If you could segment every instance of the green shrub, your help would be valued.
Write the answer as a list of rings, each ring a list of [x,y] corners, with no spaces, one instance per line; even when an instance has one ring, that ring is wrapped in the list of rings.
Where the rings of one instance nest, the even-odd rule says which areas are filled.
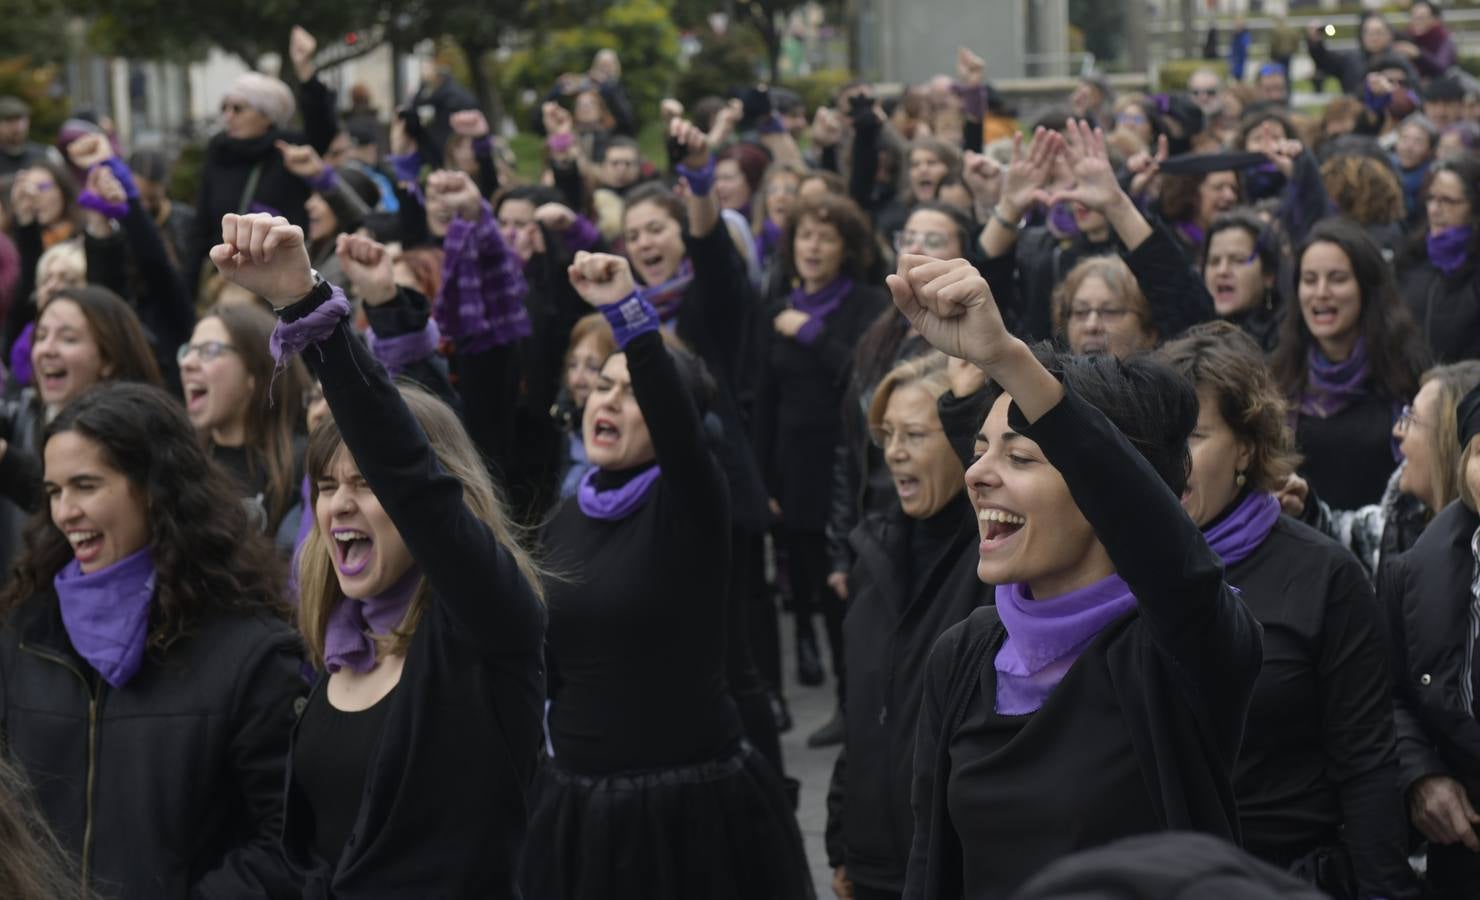
[[[49,65],[36,65],[28,56],[0,60],[0,95],[15,95],[30,106],[31,140],[39,142],[51,142],[67,115],[69,100],[63,96],[54,96],[52,92],[57,76],[56,67]]]
[[[706,28],[700,33],[701,50],[689,63],[675,87],[675,97],[689,109],[704,96],[728,97],[733,89],[751,86],[764,79],[766,51],[763,43],[752,28],[730,28],[721,36]]]
[[[1228,77],[1228,67],[1226,61],[1219,60],[1189,59],[1169,60],[1162,64],[1159,73],[1159,90],[1168,92],[1185,90],[1192,72],[1205,68],[1218,72],[1223,77]]]
[[[801,97],[807,110],[811,111],[819,106],[831,103],[834,97],[840,89],[854,79],[854,75],[845,68],[820,69],[808,75],[785,80],[784,86],[797,92]]]

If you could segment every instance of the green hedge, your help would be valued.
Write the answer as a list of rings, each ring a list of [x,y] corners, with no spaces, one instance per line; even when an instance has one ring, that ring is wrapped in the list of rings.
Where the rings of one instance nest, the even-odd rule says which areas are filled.
[[[1217,72],[1226,78],[1228,74],[1228,66],[1225,60],[1182,59],[1168,61],[1160,67],[1158,88],[1165,92],[1182,91],[1186,89],[1188,80],[1193,72],[1206,68]]]

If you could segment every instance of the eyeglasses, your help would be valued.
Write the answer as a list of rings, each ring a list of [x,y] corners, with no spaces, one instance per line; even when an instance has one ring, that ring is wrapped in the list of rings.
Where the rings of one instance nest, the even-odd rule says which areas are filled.
[[[220,107],[221,114],[239,114],[248,109],[247,105],[242,103],[229,101],[223,101]]]
[[[1072,321],[1079,323],[1087,322],[1092,315],[1098,315],[1101,320],[1107,323],[1113,323],[1119,321],[1132,311],[1125,307],[1072,307],[1069,314]]]
[[[1427,198],[1427,202],[1436,204],[1442,207],[1451,208],[1459,207],[1467,202],[1464,198],[1446,197],[1446,196],[1430,194]]]
[[[886,451],[890,449],[896,437],[900,439],[904,447],[909,450],[917,450],[922,447],[931,434],[943,433],[944,428],[912,428],[900,432],[887,428],[879,428],[870,430],[870,437],[876,445]]]
[[[1126,113],[1117,117],[1117,122],[1121,124],[1132,125],[1143,125],[1147,123],[1147,117],[1143,114],[1134,114]]]
[[[1407,404],[1402,407],[1397,420],[1396,427],[1399,432],[1406,432],[1415,427],[1422,427],[1422,422],[1415,414],[1414,408],[1411,404]]]
[[[898,251],[902,251],[908,248],[921,247],[928,251],[937,252],[943,252],[947,247],[950,241],[950,236],[942,233],[906,231],[895,231],[894,236],[894,248]]]
[[[200,361],[211,361],[219,358],[228,352],[235,352],[236,348],[222,341],[209,341],[198,344],[181,344],[177,351],[177,363],[183,363],[192,352],[198,355]]]
[[[1192,96],[1203,97],[1215,97],[1218,92],[1216,88],[1194,88],[1189,90],[1189,92]]]

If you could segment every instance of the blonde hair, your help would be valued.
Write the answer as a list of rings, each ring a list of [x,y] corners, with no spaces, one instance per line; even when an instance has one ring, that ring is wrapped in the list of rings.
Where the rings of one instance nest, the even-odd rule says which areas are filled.
[[[55,244],[41,254],[37,262],[35,272],[35,284],[39,287],[45,280],[49,271],[56,267],[64,267],[75,277],[78,287],[86,282],[86,256],[81,240],[73,239]]]
[[[443,401],[415,386],[399,385],[400,395],[426,436],[440,465],[463,486],[464,503],[488,527],[494,538],[511,556],[536,595],[543,599],[544,571],[522,545],[520,535],[479,453],[455,413]],[[316,668],[324,667],[325,635],[333,609],[345,599],[333,568],[327,537],[320,531],[316,515],[314,524],[299,554],[298,567],[300,594],[298,624]],[[326,471],[343,447],[341,435],[332,417],[325,417],[313,431],[307,455],[307,471],[310,486],[309,511],[314,510],[318,497],[317,478]],[[424,576],[403,619],[387,636],[376,638],[378,656],[404,654],[425,610],[431,588]]]
[[[948,358],[937,350],[898,364],[885,375],[875,390],[868,411],[867,419],[870,433],[876,433],[880,428],[892,394],[897,390],[908,387],[920,387],[936,400],[950,390],[950,381],[948,373]]]
[[[1431,479],[1435,501],[1434,514],[1464,493],[1466,489],[1463,469],[1466,457],[1459,444],[1458,406],[1461,400],[1480,383],[1480,361],[1468,360],[1430,368],[1420,377],[1420,386],[1432,382],[1438,385],[1431,439],[1434,458]]]
[[[753,234],[758,235],[762,233],[767,218],[766,199],[772,180],[779,176],[786,175],[795,179],[798,192],[802,182],[810,172],[798,162],[781,161],[770,164],[765,171],[755,193],[760,202],[753,202],[751,227]]]
[[[1100,279],[1114,295],[1123,300],[1147,331],[1153,328],[1149,304],[1127,264],[1117,255],[1101,255],[1086,258],[1073,267],[1053,292],[1051,304],[1055,334],[1066,337],[1068,324],[1073,301],[1084,281],[1092,277]]]
[[[1477,498],[1465,475],[1468,460],[1478,452],[1480,452],[1480,435],[1475,435],[1470,441],[1463,452],[1459,454],[1459,461],[1455,468],[1459,496],[1464,505],[1472,511],[1480,509],[1477,505]]]

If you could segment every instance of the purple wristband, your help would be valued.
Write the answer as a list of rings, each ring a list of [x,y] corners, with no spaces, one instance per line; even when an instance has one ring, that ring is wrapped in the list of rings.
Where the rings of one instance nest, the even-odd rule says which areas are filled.
[[[472,143],[472,147],[475,157],[482,158],[491,158],[493,154],[493,142],[490,135],[485,134],[474,139]]]
[[[442,339],[436,321],[429,318],[424,327],[418,331],[386,338],[378,338],[372,330],[367,333],[367,340],[372,352],[393,377],[401,373],[408,366],[435,353]]]
[[[333,166],[325,165],[318,175],[306,179],[307,184],[316,192],[322,195],[333,189],[339,180]]]
[[[111,203],[96,193],[90,190],[84,190],[78,195],[77,200],[79,206],[102,214],[112,219],[122,219],[127,216],[128,208],[127,203],[119,204]]]
[[[269,349],[280,369],[288,358],[298,354],[309,345],[323,340],[330,336],[341,322],[351,314],[351,307],[342,290],[336,285],[331,285],[332,290],[330,296],[305,316],[290,322],[279,320],[270,337]]]
[[[594,224],[583,216],[577,215],[573,222],[565,231],[563,236],[567,249],[572,251],[587,250],[596,245],[600,238],[600,232]]]
[[[822,318],[814,316],[800,327],[795,338],[797,342],[805,346],[811,346],[823,332],[824,322]]]
[[[563,132],[551,135],[547,139],[547,146],[552,154],[562,154],[568,151],[574,143],[574,135],[568,132]]]
[[[624,349],[634,339],[642,334],[659,330],[660,320],[657,311],[635,291],[630,296],[618,303],[601,307],[601,311],[612,328],[618,345]]]
[[[713,187],[716,165],[715,158],[711,154],[705,166],[699,169],[692,169],[680,163],[675,169],[686,181],[693,195],[697,197],[704,197],[708,195]]]
[[[131,171],[125,162],[113,155],[99,164],[109,169],[120,183],[128,199],[135,199],[139,198],[139,192]]]

